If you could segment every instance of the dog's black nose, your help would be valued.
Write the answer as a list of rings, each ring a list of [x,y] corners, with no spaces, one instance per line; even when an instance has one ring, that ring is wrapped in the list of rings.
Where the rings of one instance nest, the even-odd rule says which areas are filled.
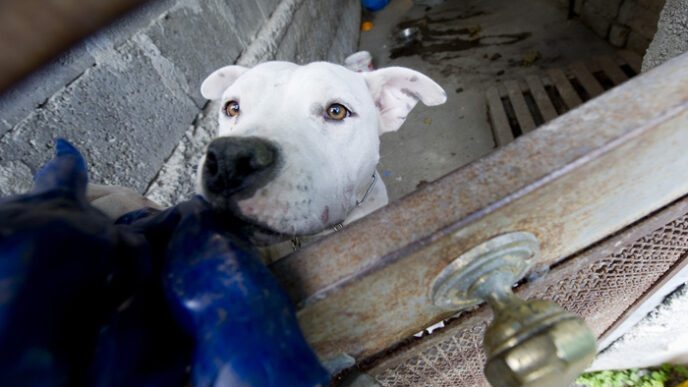
[[[278,162],[278,154],[277,147],[267,140],[255,137],[221,137],[212,141],[208,146],[202,171],[203,183],[207,193],[225,196],[233,195],[241,191],[253,191],[268,182],[274,175]]]

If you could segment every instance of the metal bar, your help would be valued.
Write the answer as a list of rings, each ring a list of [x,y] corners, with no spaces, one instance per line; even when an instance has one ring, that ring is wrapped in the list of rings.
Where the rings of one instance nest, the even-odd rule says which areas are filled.
[[[615,85],[619,85],[623,83],[628,80],[628,78],[625,73],[621,70],[615,61],[611,57],[605,56],[601,56],[596,58],[597,62],[609,78]]]
[[[490,117],[492,125],[494,138],[497,146],[500,147],[505,145],[514,140],[507,116],[504,109],[498,90],[494,87],[491,87],[486,93]]]
[[[517,119],[522,132],[523,133],[529,132],[535,129],[535,124],[524,98],[523,94],[519,86],[517,81],[505,81],[505,86],[515,113]]]
[[[518,296],[527,299],[548,299],[557,302],[570,299],[561,306],[582,316],[597,336],[606,335],[610,328],[610,324],[625,314],[624,310],[643,299],[641,295],[662,282],[661,273],[664,266],[678,267],[682,263],[672,264],[672,257],[681,256],[681,248],[688,249],[675,234],[677,229],[667,233],[662,231],[670,223],[680,223],[688,211],[688,198],[684,198],[667,207],[580,253],[548,272],[546,276],[536,281],[526,283],[514,290]],[[482,307],[472,313],[467,313],[446,323],[445,327],[419,340],[411,340],[395,348],[392,353],[367,359],[361,368],[370,374],[384,378],[405,372],[404,368],[418,362],[416,358],[433,349],[450,347],[453,358],[447,373],[461,374],[482,380],[484,357],[480,348],[484,328],[489,321],[491,314],[488,308]],[[666,239],[678,239],[675,246],[659,245],[648,249],[646,240],[662,240],[657,236],[657,230]],[[649,255],[656,259],[665,254],[663,265],[643,263]],[[481,361],[467,363],[454,361],[458,359],[473,359],[475,356]],[[455,345],[457,336],[463,342],[474,343],[474,345]],[[656,253],[674,249],[679,251],[671,253]],[[627,282],[634,282],[633,288],[626,288]],[[455,383],[455,385],[467,385],[470,383]]]
[[[604,348],[626,333],[629,329],[639,322],[644,316],[656,307],[669,293],[677,288],[680,284],[685,283],[688,278],[688,253],[682,256],[658,281],[649,288],[645,290],[644,294],[625,310],[617,319],[599,338],[598,343],[600,349]],[[642,310],[646,313],[639,314],[638,310]]]
[[[582,104],[582,100],[578,95],[575,90],[571,85],[568,79],[564,73],[561,69],[548,69],[548,74],[559,93],[567,106],[569,110],[571,110]]]
[[[433,370],[422,376],[426,386],[442,385],[449,386],[491,387],[483,372],[484,365],[487,359],[482,347],[483,339],[488,323],[492,317],[492,311],[485,304],[477,309],[463,314],[460,319],[453,320],[444,328],[418,340],[410,340],[402,344],[387,356],[381,356],[374,359],[368,359],[359,367],[365,372],[381,381],[383,386],[413,386],[413,382],[405,382],[409,374],[417,374],[422,366],[429,367],[427,353],[431,352],[435,353],[446,350],[447,359],[440,363],[440,372]],[[448,377],[449,383],[444,379],[435,376],[443,371]],[[419,363],[425,363],[418,367]]]
[[[688,103],[688,62],[686,54],[634,79],[481,159],[454,172],[350,225],[344,229],[272,265],[274,272],[300,310],[298,316],[306,337],[325,360],[346,352],[357,359],[369,356],[448,316],[431,304],[428,293],[434,277],[453,259],[471,247],[494,236],[513,231],[529,231],[541,241],[541,265],[550,265],[582,249],[684,195],[688,190]]]
[[[532,95],[545,122],[549,122],[558,116],[557,112],[548,96],[540,79],[537,76],[531,75],[526,77],[526,81],[530,89]]]
[[[90,34],[136,6],[141,4],[146,0],[56,0],[52,1],[36,0],[6,0],[0,2],[0,70],[0,92],[60,53],[74,43]]]
[[[591,73],[583,62],[577,61],[571,65],[571,69],[573,73],[578,80],[589,95],[591,99],[596,97],[604,92],[604,90],[597,80]]]

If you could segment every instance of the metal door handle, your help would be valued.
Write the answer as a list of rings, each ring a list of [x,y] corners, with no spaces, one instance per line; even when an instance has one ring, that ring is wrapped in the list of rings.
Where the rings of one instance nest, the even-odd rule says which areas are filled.
[[[510,287],[524,276],[538,258],[539,244],[534,235],[526,232],[516,232],[498,236],[476,246],[454,260],[434,280],[431,290],[431,297],[436,305],[447,310],[461,310],[487,301],[494,313],[493,321],[486,331],[483,346],[487,356],[485,374],[492,386],[569,386],[591,363],[596,353],[596,338],[582,319],[550,301],[539,300],[525,301],[515,296]]]

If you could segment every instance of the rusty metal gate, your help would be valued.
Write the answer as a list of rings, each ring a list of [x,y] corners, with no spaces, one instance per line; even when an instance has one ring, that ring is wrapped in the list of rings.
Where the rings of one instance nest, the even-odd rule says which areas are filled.
[[[299,321],[309,342],[323,359],[350,358],[384,385],[484,385],[482,335],[491,313],[483,307],[452,318],[444,329],[418,339],[413,334],[454,315],[433,305],[429,292],[433,280],[443,268],[468,249],[495,236],[514,231],[527,231],[538,237],[541,254],[534,272],[549,272],[538,280],[523,284],[517,291],[526,298],[534,296],[550,299],[583,316],[599,338],[624,316],[625,311],[662,279],[684,264],[688,245],[688,206],[684,199],[688,191],[688,57],[683,55],[606,93],[484,157],[399,200],[331,236],[272,265],[273,270],[297,306]]]
[[[349,358],[384,385],[462,385],[479,386],[488,384],[481,373],[485,357],[480,346],[491,312],[484,307],[455,315],[434,305],[430,296],[431,283],[444,267],[469,248],[495,236],[514,231],[528,231],[540,241],[540,256],[535,272],[546,273],[540,279],[522,284],[517,291],[524,298],[539,297],[553,300],[585,318],[598,338],[610,333],[636,303],[688,262],[688,53],[635,78],[523,136],[483,158],[461,168],[336,233],[272,265],[272,269],[297,306],[299,320],[307,338],[322,359]],[[57,9],[16,2],[5,4],[0,19],[12,21],[27,12],[47,11],[31,20],[55,22],[37,29],[4,22],[6,35],[16,39],[1,42],[13,61],[0,63],[4,71],[0,81],[1,89],[114,16],[143,1],[123,0],[112,6],[94,6],[91,23],[82,25],[65,23],[66,16],[83,12],[83,7],[65,5],[58,9],[64,18],[51,18]],[[445,328],[417,339],[412,335],[439,321],[447,321]],[[549,74],[556,88],[567,82],[559,73]],[[584,89],[589,75],[578,66],[578,80]],[[521,99],[519,90],[511,85],[505,97]],[[540,81],[529,80],[529,92],[535,95]],[[504,97],[494,91],[492,101]],[[27,30],[20,37],[14,30]]]
[[[520,297],[548,299],[563,305],[569,310],[583,317],[598,336],[602,337],[610,333],[628,309],[665,279],[688,264],[688,198],[682,200],[645,219],[553,268],[541,279],[541,283],[528,283],[519,288]],[[360,368],[375,376],[382,385],[393,386],[430,385],[435,386],[490,386],[481,371],[486,359],[481,346],[487,323],[492,314],[484,307],[447,322],[444,328],[422,338],[406,340],[391,351],[367,360]]]

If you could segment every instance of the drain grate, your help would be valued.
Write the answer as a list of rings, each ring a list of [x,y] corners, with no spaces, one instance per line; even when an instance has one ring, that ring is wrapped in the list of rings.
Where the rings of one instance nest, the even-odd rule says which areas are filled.
[[[487,92],[488,109],[494,136],[497,146],[504,146],[518,137],[595,97],[607,90],[619,85],[640,72],[641,57],[631,51],[621,50],[615,58],[608,56],[597,56],[593,63],[587,64],[579,61],[564,69],[550,69],[544,77],[528,76],[523,80],[515,80],[507,81],[502,85],[490,88]]]

